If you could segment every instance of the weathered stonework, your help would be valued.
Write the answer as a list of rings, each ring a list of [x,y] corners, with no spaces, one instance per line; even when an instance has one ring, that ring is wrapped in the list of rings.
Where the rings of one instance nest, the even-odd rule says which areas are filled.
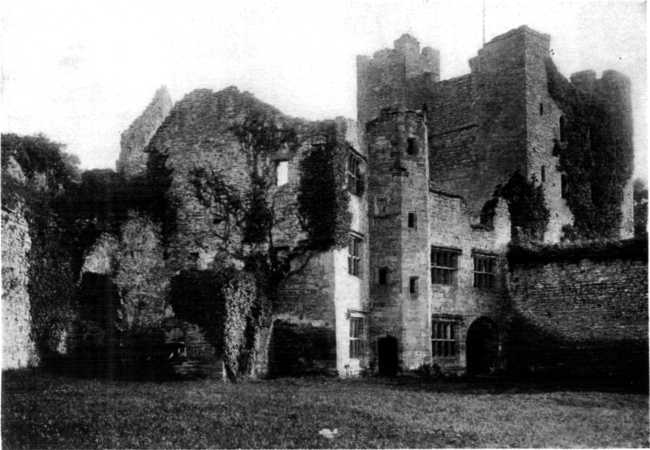
[[[121,149],[118,161],[116,162],[118,172],[128,178],[144,174],[146,170],[147,155],[144,150],[148,143],[171,110],[172,104],[171,98],[166,88],[161,86],[156,92],[152,100],[143,112],[130,126],[121,136]]]
[[[560,257],[544,262],[513,262],[507,281],[512,302],[514,320],[518,321],[513,328],[512,344],[513,362],[526,365],[525,369],[536,371],[554,369],[577,374],[592,375],[622,374],[631,377],[647,377],[648,338],[647,261],[647,250],[639,249],[636,255],[626,256],[603,254],[598,259],[585,257],[578,260],[566,260]]]
[[[2,369],[14,369],[35,365],[39,362],[31,335],[31,318],[29,294],[28,289],[28,270],[29,266],[28,253],[31,247],[31,239],[29,233],[28,224],[21,210],[8,210],[3,207],[2,212],[2,326],[3,343]]]

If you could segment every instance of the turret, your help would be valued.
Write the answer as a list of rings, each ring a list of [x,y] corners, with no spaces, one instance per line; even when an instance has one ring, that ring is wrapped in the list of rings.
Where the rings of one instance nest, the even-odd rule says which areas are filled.
[[[379,349],[374,359],[380,368],[393,357],[398,361],[403,369],[413,369],[423,364],[430,355],[430,339],[429,302],[430,292],[428,211],[429,205],[427,131],[423,113],[401,109],[383,109],[378,117],[368,123],[366,137],[368,146],[369,256],[372,273],[370,279],[370,297],[373,301],[370,322],[370,332],[371,348]],[[387,354],[392,347],[384,343],[392,340],[397,342],[396,355]]]
[[[398,39],[394,41],[394,48],[381,50],[375,53],[372,57],[362,56],[357,56],[357,97],[358,121],[362,131],[368,122],[377,116],[382,108],[395,107],[420,108],[422,104],[413,99],[409,99],[409,86],[420,78],[424,77],[431,83],[439,81],[439,52],[429,47],[420,48],[419,42],[412,36],[405,34]]]

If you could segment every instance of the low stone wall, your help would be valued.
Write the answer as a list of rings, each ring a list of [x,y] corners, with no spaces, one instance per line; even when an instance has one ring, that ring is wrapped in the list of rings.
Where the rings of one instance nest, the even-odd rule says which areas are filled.
[[[508,279],[513,311],[509,345],[510,367],[534,372],[552,371],[565,375],[608,376],[621,376],[631,379],[648,376],[648,300],[647,241],[630,240],[592,248],[588,247],[577,247],[566,249],[555,248],[531,252],[510,249],[509,259],[511,272]]]

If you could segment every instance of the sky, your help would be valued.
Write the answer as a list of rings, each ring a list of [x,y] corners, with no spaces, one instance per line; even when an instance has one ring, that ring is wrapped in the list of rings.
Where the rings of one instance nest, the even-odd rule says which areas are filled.
[[[468,59],[476,54],[482,43],[482,0],[335,0],[319,1],[295,0],[226,1],[64,0],[50,1],[6,0],[0,19],[0,125],[4,131],[22,134],[42,133],[66,146],[66,150],[79,156],[83,168],[113,167],[119,154],[120,133],[141,113],[159,86],[167,86],[175,102],[195,88],[221,89],[234,84],[286,113],[311,120],[339,116],[356,117],[356,54],[369,54],[388,46],[404,32],[412,33],[421,43],[440,50],[442,80],[469,72]],[[631,78],[635,137],[635,175],[647,179],[647,147],[646,4],[638,0],[485,0],[485,40],[524,24],[550,35],[553,58],[564,76],[580,70],[618,70]]]

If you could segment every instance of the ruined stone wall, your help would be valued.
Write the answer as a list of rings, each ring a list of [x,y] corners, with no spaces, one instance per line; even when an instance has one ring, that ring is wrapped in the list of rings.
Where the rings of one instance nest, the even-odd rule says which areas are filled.
[[[164,260],[160,226],[147,217],[132,212],[129,218],[121,227],[119,237],[104,232],[85,254],[81,273],[93,273],[109,276],[119,290],[121,308],[118,326],[124,330],[139,329],[160,324],[162,320],[173,315],[171,308],[167,302],[171,273],[167,268]]]
[[[16,369],[38,364],[38,359],[34,343],[30,335],[31,331],[31,320],[30,301],[28,289],[28,275],[29,263],[28,256],[31,246],[28,224],[22,212],[18,209],[10,210],[2,207],[2,330],[3,342],[2,369]]]
[[[473,219],[463,199],[453,195],[432,191],[430,195],[429,227],[430,243],[431,247],[443,247],[458,251],[458,267],[450,285],[431,284],[431,315],[445,316],[458,322],[456,339],[458,348],[458,355],[450,357],[437,357],[432,360],[445,372],[462,373],[466,366],[466,348],[467,332],[473,321],[480,317],[487,317],[495,323],[500,333],[504,330],[504,318],[507,314],[507,296],[505,280],[506,266],[505,251],[510,240],[510,223],[508,209],[504,201],[500,200],[496,207],[492,227],[473,225]],[[496,256],[497,260],[496,283],[492,289],[474,287],[474,261],[473,256],[475,252]]]
[[[123,175],[128,178],[144,174],[146,170],[147,162],[147,155],[144,151],[150,140],[169,113],[172,107],[172,103],[170,95],[165,87],[161,87],[156,92],[152,100],[142,113],[130,126],[127,130],[122,133],[120,142],[121,148],[119,158],[116,163],[118,173]]]
[[[567,374],[599,375],[626,374],[632,377],[648,377],[648,300],[647,243],[631,241],[623,246],[631,247],[622,255],[606,248],[594,255],[577,258],[560,254],[543,260],[534,260],[528,256],[511,262],[508,282],[515,319],[512,325],[511,363],[532,371],[555,370]]]

